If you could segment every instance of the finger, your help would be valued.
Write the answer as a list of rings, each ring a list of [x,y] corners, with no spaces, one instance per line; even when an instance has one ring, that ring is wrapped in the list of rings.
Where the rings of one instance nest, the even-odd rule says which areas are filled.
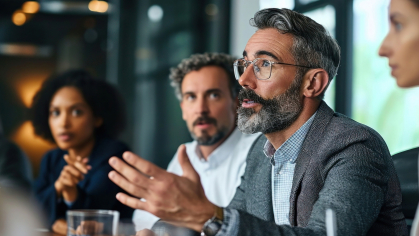
[[[112,157],[109,161],[110,165],[118,172],[127,180],[132,183],[139,186],[146,188],[149,186],[150,177],[147,176],[143,174],[137,170],[133,167],[127,164],[122,160],[116,157]]]
[[[62,180],[61,178],[61,183],[64,185],[68,187],[73,187],[80,181],[77,179],[73,176],[69,174],[64,174]]]
[[[192,165],[188,156],[186,152],[186,146],[184,145],[180,145],[177,152],[178,158],[178,160],[183,172],[182,176],[187,178],[196,183],[200,182],[200,178],[198,173],[195,170]]]
[[[83,164],[87,164],[89,160],[89,159],[90,158],[86,157],[81,160],[81,161]]]
[[[166,171],[160,168],[152,163],[148,161],[147,161],[131,152],[128,152],[128,151],[123,153],[123,158],[126,162],[134,167],[142,173],[148,176],[150,176],[155,177],[165,173]]]
[[[111,171],[108,175],[108,176],[115,184],[119,186],[126,191],[132,195],[140,198],[143,197],[148,197],[148,193],[146,189],[147,188],[134,184],[126,179],[115,171]],[[142,178],[148,179],[143,176]]]
[[[72,160],[68,154],[65,154],[64,156],[64,160],[65,160],[67,164],[72,165],[74,161],[75,160]]]
[[[83,173],[81,172],[75,167],[71,165],[68,165],[64,167],[64,171],[75,177],[81,181],[84,177]]]
[[[91,168],[91,166],[90,165],[86,165],[79,161],[78,161],[74,163],[74,167],[79,171],[84,174],[87,174],[88,172]]]
[[[146,210],[147,208],[147,203],[138,198],[135,198],[128,195],[124,193],[118,193],[116,196],[117,200],[124,204],[125,205],[134,209]]]

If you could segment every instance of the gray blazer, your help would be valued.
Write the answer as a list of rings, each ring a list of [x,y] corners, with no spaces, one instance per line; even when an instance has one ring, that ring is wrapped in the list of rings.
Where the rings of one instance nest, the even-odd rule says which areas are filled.
[[[290,199],[290,208],[289,217],[291,226],[287,225],[276,225],[274,221],[271,186],[271,165],[269,159],[263,154],[263,146],[266,141],[266,137],[262,136],[255,142],[248,155],[246,171],[234,197],[228,208],[238,209],[240,216],[239,235],[304,235],[308,236],[326,235],[325,224],[325,210],[330,207],[336,212],[338,236],[350,236],[375,235],[380,236],[407,235],[407,229],[401,206],[402,197],[398,179],[389,151],[384,141],[377,132],[340,114],[336,113],[323,102],[322,102],[303,144],[296,163]]]

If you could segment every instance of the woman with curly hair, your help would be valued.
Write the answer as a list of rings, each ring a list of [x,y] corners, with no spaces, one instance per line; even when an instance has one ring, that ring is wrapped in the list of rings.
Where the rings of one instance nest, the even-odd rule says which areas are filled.
[[[35,194],[42,207],[46,211],[49,224],[54,232],[66,234],[67,226],[65,220],[66,211],[70,209],[107,209],[119,211],[121,219],[131,219],[133,209],[127,207],[116,200],[115,195],[122,190],[108,179],[108,174],[111,170],[107,160],[113,156],[122,157],[123,152],[129,150],[126,145],[114,139],[123,130],[125,114],[122,100],[116,89],[103,81],[95,79],[83,70],[75,70],[47,79],[43,84],[41,88],[34,97],[31,109],[32,121],[36,134],[57,144],[58,148],[47,152],[43,158],[38,178],[35,183]]]

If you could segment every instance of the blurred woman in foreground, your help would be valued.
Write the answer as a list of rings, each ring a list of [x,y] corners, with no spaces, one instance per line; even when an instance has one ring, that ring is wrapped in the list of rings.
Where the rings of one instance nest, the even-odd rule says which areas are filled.
[[[116,201],[115,195],[122,190],[108,179],[108,173],[112,170],[108,163],[108,159],[113,156],[122,157],[122,153],[128,150],[126,145],[114,139],[123,128],[124,120],[124,111],[120,96],[114,88],[105,82],[92,78],[87,72],[79,70],[69,72],[49,79],[44,82],[41,88],[34,97],[31,109],[32,113],[32,121],[36,134],[57,144],[58,148],[46,153],[42,161],[38,179],[35,184],[35,191],[36,197],[47,214],[48,223],[54,232],[66,234],[67,228],[65,217],[66,211],[70,209],[102,209],[119,210],[121,219],[131,219],[133,210]]]
[[[419,0],[391,0],[389,8],[390,29],[381,46],[379,52],[380,56],[386,57],[388,58],[392,76],[396,78],[397,84],[399,87],[408,88],[419,86]],[[419,236],[419,207],[412,225],[411,236]]]
[[[380,56],[386,57],[388,58],[392,76],[396,78],[398,87],[407,88],[419,86],[419,0],[391,0],[389,9],[390,29],[381,46],[379,52]]]

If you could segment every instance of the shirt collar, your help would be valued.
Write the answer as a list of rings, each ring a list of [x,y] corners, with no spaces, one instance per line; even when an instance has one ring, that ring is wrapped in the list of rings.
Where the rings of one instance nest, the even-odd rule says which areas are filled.
[[[276,150],[275,149],[268,139],[265,143],[263,151],[264,151],[265,156],[271,159],[271,164],[274,165],[275,163],[275,154],[279,152],[286,154],[285,156],[289,157],[290,159],[289,161],[294,164],[298,155],[306,135],[308,132],[312,123],[317,112],[315,112],[293,135],[289,138]]]
[[[198,156],[201,162],[208,162],[210,168],[214,168],[218,166],[225,160],[226,160],[231,153],[234,148],[238,143],[240,139],[241,132],[236,128],[233,131],[226,140],[211,153],[208,157],[208,161],[204,158],[199,148],[199,145],[196,145],[195,150],[196,155]]]

